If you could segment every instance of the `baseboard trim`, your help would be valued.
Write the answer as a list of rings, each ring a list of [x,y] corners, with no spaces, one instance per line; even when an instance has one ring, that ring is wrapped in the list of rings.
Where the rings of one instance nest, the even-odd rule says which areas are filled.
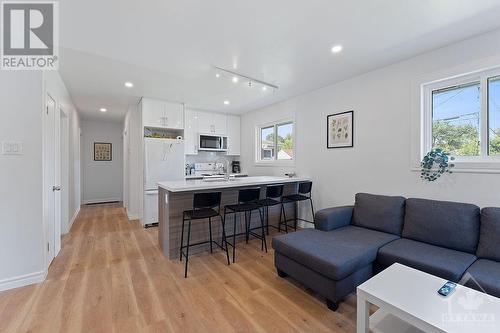
[[[127,215],[129,220],[139,220],[140,218],[138,214],[132,213],[127,211]]]
[[[80,207],[78,207],[70,221],[68,227],[68,233],[70,232],[73,225],[73,224],[77,218],[80,211]]]
[[[95,204],[111,202],[121,202],[122,199],[120,198],[116,198],[116,197],[114,198],[94,199],[92,199],[84,200],[83,203],[84,205],[91,204]]]
[[[39,271],[41,272],[36,272],[18,276],[1,280],[0,281],[0,291],[3,291],[7,290],[21,287],[29,285],[43,282],[46,278],[47,274],[47,271]]]

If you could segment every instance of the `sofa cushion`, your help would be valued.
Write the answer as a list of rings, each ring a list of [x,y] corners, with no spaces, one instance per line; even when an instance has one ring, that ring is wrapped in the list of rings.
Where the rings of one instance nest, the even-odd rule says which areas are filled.
[[[461,282],[465,285],[471,288],[485,292],[496,297],[500,297],[500,262],[493,261],[485,259],[478,260],[468,269]]]
[[[420,199],[412,199],[406,199],[406,206],[405,219],[403,231],[403,237],[447,248],[470,253],[475,253],[479,237],[480,219],[480,210],[477,206],[470,204]]]
[[[445,279],[457,282],[470,265],[476,260],[475,256],[469,253],[461,252],[407,239],[399,239],[380,248],[377,258],[377,262],[384,266],[389,266],[397,262]]]
[[[489,259],[493,260],[500,261],[500,208],[483,208],[481,212],[481,222],[479,243],[476,255],[481,258]]]
[[[363,228],[352,226],[348,226],[327,232],[314,229],[306,229],[284,235],[274,237],[272,241],[273,248],[279,253],[305,266],[314,271],[334,280],[340,280],[346,277],[352,273],[370,264],[375,260],[379,247],[398,238],[397,236]]]
[[[364,193],[358,193],[355,197],[355,203],[353,213],[352,224],[363,227],[388,233],[396,234],[400,236],[403,225],[404,217],[405,198],[398,196],[390,196],[376,195]]]

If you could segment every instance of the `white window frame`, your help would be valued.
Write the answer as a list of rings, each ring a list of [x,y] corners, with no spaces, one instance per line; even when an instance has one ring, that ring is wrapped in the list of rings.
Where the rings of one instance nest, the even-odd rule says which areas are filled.
[[[488,79],[493,77],[500,76],[500,68],[498,67],[492,69],[488,69],[444,79],[422,84],[421,88],[421,139],[420,160],[424,157],[426,153],[432,149],[432,123],[433,125],[432,94],[433,91],[474,82],[479,82],[480,87],[480,156],[455,156],[456,171],[473,172],[478,170],[500,172],[500,156],[488,156],[489,143],[488,112]]]
[[[255,165],[260,166],[291,166],[295,165],[296,155],[296,126],[295,119],[287,118],[288,119],[283,119],[256,126],[255,131]],[[292,139],[293,137],[293,149],[294,155],[291,160],[278,160],[277,157],[278,153],[276,145],[276,150],[275,154],[274,159],[270,160],[261,160],[261,149],[262,145],[261,130],[268,127],[274,127],[275,141],[277,138],[277,126],[293,123]]]

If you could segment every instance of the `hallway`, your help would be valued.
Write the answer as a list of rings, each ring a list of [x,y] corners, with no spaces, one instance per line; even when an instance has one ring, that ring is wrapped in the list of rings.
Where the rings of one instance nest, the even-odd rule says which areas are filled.
[[[260,251],[260,241],[254,241],[247,245],[241,244],[237,263],[227,268],[223,252],[193,256],[190,262],[190,278],[183,279],[183,263],[165,259],[157,246],[157,228],[143,229],[137,221],[129,222],[123,208],[117,204],[84,206],[70,233],[63,238],[62,250],[50,267],[47,279],[44,283],[16,289],[0,293],[0,332],[237,332],[265,332],[326,331],[353,332],[355,321],[355,297],[350,297],[336,313],[328,310],[321,299],[312,296],[306,291],[289,281],[278,278],[275,272],[271,247],[269,253],[265,254]]]

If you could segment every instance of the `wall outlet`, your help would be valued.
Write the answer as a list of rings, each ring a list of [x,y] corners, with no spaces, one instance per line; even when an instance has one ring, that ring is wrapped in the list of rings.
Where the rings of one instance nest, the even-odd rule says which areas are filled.
[[[18,141],[2,141],[1,144],[1,151],[2,155],[22,155],[23,153],[23,143]]]

